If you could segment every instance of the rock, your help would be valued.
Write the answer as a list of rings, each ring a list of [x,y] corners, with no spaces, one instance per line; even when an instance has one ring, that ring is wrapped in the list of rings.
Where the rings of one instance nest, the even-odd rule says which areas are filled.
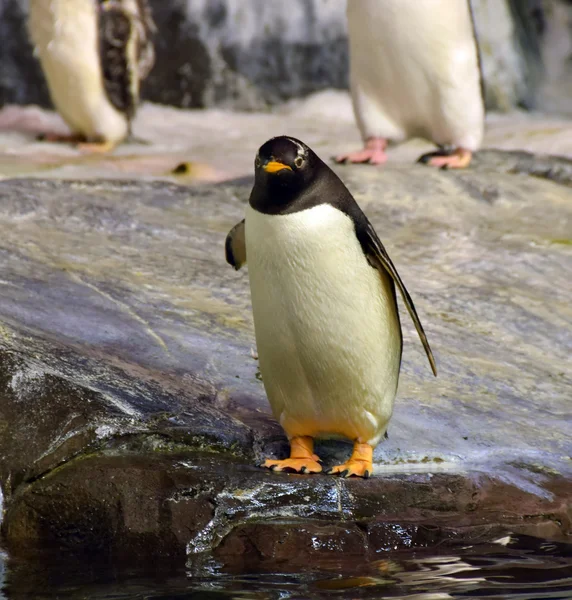
[[[27,4],[19,0],[0,0],[0,38],[2,42],[0,46],[0,106],[8,103],[25,104],[38,104],[44,106],[51,106],[49,92],[39,63],[33,55],[33,48],[29,40],[26,25]]]
[[[478,154],[471,169],[460,174],[401,164],[381,171],[349,166],[338,170],[378,230],[412,294],[438,360],[439,378],[433,379],[409,318],[404,314],[404,362],[398,398],[388,438],[375,452],[375,477],[368,481],[272,474],[253,466],[265,456],[287,453],[285,437],[270,413],[251,353],[254,343],[246,272],[235,273],[224,263],[223,242],[228,229],[242,217],[251,179],[184,187],[162,181],[108,181],[8,180],[0,181],[0,457],[0,479],[5,501],[3,539],[13,555],[57,549],[116,559],[190,560],[197,568],[212,559],[235,567],[283,564],[291,547],[301,548],[294,562],[308,560],[314,538],[324,562],[342,552],[368,557],[385,547],[427,545],[449,539],[466,539],[508,529],[563,538],[570,530],[572,457],[568,430],[571,346],[570,309],[572,195],[569,160],[490,151]],[[348,444],[321,441],[319,451],[328,465],[348,454]]]
[[[348,85],[348,60],[345,13],[345,3],[332,0],[295,0],[279,4],[253,0],[246,3],[233,0],[182,0],[166,3],[161,0],[150,0],[158,29],[156,41],[157,63],[144,86],[143,97],[154,102],[183,107],[218,106],[243,109],[259,109],[328,88],[346,89]],[[567,7],[562,0],[473,0],[476,26],[480,39],[488,109],[507,110],[516,106],[571,112],[569,101],[558,100],[563,88],[562,80],[572,81],[572,69],[569,65],[571,30],[561,23]],[[49,106],[47,90],[26,35],[25,23],[26,3],[22,0],[0,0],[0,32],[3,42],[0,52],[0,105],[10,103],[34,103]]]
[[[322,156],[327,157],[359,147],[361,142],[352,111],[348,92],[327,90],[313,95],[303,100],[294,100],[267,113],[242,113],[216,109],[186,110],[144,103],[134,123],[135,136],[146,143],[131,141],[122,145],[111,154],[94,156],[70,145],[35,141],[39,132],[65,132],[65,126],[60,117],[51,111],[34,107],[10,106],[0,110],[0,178],[29,176],[45,178],[86,179],[158,179],[180,183],[203,181],[220,181],[251,176],[252,158],[260,145],[271,135],[286,133],[304,140]],[[490,113],[487,118],[483,147],[523,151],[535,154],[557,154],[572,159],[572,121],[558,117],[550,117],[521,111],[509,114]],[[430,143],[414,139],[390,149],[387,167],[414,163],[421,154],[435,150]],[[191,161],[188,174],[173,174],[178,165]],[[535,157],[532,167],[539,168],[542,161]],[[547,164],[555,165],[554,159],[550,158]]]
[[[152,2],[153,11],[159,30],[157,46],[157,64],[162,66],[154,69],[146,87],[146,97],[151,101],[185,107],[223,106],[244,109],[260,108],[326,88],[348,88],[348,62],[344,3],[321,0],[310,2],[300,0],[278,5],[258,0],[247,3],[225,0],[184,1],[174,8],[160,1]]]
[[[542,56],[545,67],[543,77],[543,83],[540,88],[537,100],[537,105],[549,111],[572,115],[572,104],[569,100],[572,96],[572,3],[566,0],[546,0],[544,4],[544,12],[542,38]]]
[[[541,47],[542,26],[544,17],[541,0],[478,0],[472,2],[476,31],[478,36],[482,68],[484,76],[486,106],[506,111],[515,106],[535,108],[537,91],[539,87],[543,69]]]

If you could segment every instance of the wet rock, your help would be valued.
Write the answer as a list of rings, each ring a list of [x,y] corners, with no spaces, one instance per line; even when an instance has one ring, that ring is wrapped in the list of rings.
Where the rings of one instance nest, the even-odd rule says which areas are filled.
[[[250,180],[186,187],[160,182],[5,180],[0,183],[0,480],[5,497],[4,538],[12,552],[27,553],[44,547],[122,559],[154,555],[200,563],[206,555],[228,564],[287,561],[290,547],[303,547],[309,561],[315,556],[312,538],[318,539],[322,561],[336,556],[342,542],[353,553],[373,554],[395,545],[428,545],[437,540],[509,530],[550,532],[552,538],[569,533],[572,466],[568,426],[572,334],[569,323],[571,199],[565,160],[493,151],[480,153],[471,169],[459,174],[406,165],[380,170],[348,166],[338,170],[376,227],[413,295],[438,360],[439,379],[433,380],[410,321],[404,316],[404,362],[397,404],[388,439],[375,452],[375,477],[369,481],[271,474],[253,466],[266,455],[284,456],[288,448],[282,432],[271,416],[257,371],[246,273],[235,273],[224,263],[223,242],[228,229],[243,216]],[[350,453],[347,443],[320,442],[318,451],[329,465]],[[556,183],[542,176],[553,169],[563,173]]]
[[[221,106],[244,109],[259,109],[328,88],[346,89],[348,85],[348,60],[345,3],[331,0],[292,0],[287,3],[277,4],[256,0],[246,3],[233,0],[190,0],[166,3],[161,0],[150,0],[158,29],[156,40],[157,63],[144,85],[143,96],[150,101],[183,107]],[[480,41],[488,108],[506,110],[518,106],[570,111],[569,102],[556,100],[563,90],[561,82],[570,80],[569,53],[565,50],[572,39],[571,31],[563,22],[568,7],[560,0],[473,0],[476,23]],[[35,103],[45,106],[50,105],[46,87],[26,36],[25,21],[26,3],[21,0],[0,0],[0,32],[3,43],[0,49],[0,103]]]
[[[274,568],[281,565],[294,570],[307,570],[310,565],[331,560],[357,561],[364,560],[367,554],[367,539],[363,532],[355,525],[350,525],[310,522],[298,527],[292,527],[292,523],[278,523],[272,524],[265,523],[240,526],[220,544],[216,552],[217,558],[239,570],[247,569]]]

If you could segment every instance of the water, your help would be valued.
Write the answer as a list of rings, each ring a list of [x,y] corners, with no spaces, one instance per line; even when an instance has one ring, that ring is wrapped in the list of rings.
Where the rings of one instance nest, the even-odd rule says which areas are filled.
[[[4,574],[4,599],[9,600],[59,599],[130,600],[268,599],[273,600],[338,598],[369,599],[438,600],[450,598],[473,598],[513,600],[572,599],[572,544],[556,543],[527,536],[510,536],[496,541],[472,545],[447,545],[427,551],[384,553],[379,560],[366,564],[335,562],[301,572],[287,572],[277,569],[272,572],[233,573],[221,565],[202,566],[202,575],[191,576],[189,571],[179,573],[155,567],[153,574],[142,569],[121,570],[113,566],[106,568],[88,563],[72,565],[70,561],[45,567],[29,564],[9,564]]]

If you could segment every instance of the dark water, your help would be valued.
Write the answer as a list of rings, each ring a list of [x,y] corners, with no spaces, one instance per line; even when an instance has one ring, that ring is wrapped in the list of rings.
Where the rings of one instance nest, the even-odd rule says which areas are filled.
[[[526,536],[510,536],[499,541],[470,545],[449,545],[422,552],[382,553],[379,560],[366,564],[357,564],[354,558],[350,564],[336,563],[321,565],[318,571],[309,566],[305,572],[287,573],[282,572],[228,573],[223,566],[201,566],[202,576],[191,575],[192,564],[187,572],[165,574],[165,572],[143,575],[143,570],[119,571],[113,568],[104,569],[89,565],[72,569],[69,562],[47,568],[31,564],[10,565],[4,569],[3,598],[11,600],[55,598],[60,599],[140,600],[227,599],[320,599],[324,598],[438,600],[449,598],[473,598],[519,600],[553,599],[572,599],[572,544],[556,543]]]

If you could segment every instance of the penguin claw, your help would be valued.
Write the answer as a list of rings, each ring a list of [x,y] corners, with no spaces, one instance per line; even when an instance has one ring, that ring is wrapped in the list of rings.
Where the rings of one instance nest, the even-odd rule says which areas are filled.
[[[343,478],[348,478],[353,476],[367,479],[371,477],[372,469],[371,463],[363,460],[350,460],[342,465],[338,465],[329,470],[327,474],[338,475]]]
[[[458,169],[462,169],[468,167],[472,159],[472,152],[462,148],[458,148],[451,151],[447,150],[440,150],[422,155],[417,161],[417,163],[425,164],[441,169],[439,170]]]
[[[315,461],[311,455],[306,458],[290,458],[282,460],[268,459],[261,464],[261,467],[269,469],[274,472],[282,472],[306,474],[318,473],[322,472],[322,466],[316,461]]]
[[[360,164],[379,165],[384,164],[387,160],[387,156],[384,151],[365,149],[363,150],[333,157],[334,162],[338,164]]]
[[[363,149],[358,151],[350,152],[333,157],[334,162],[339,164],[356,163],[378,165],[385,163],[387,160],[387,154],[384,152],[387,146],[387,142],[384,138],[370,137],[366,141]]]

